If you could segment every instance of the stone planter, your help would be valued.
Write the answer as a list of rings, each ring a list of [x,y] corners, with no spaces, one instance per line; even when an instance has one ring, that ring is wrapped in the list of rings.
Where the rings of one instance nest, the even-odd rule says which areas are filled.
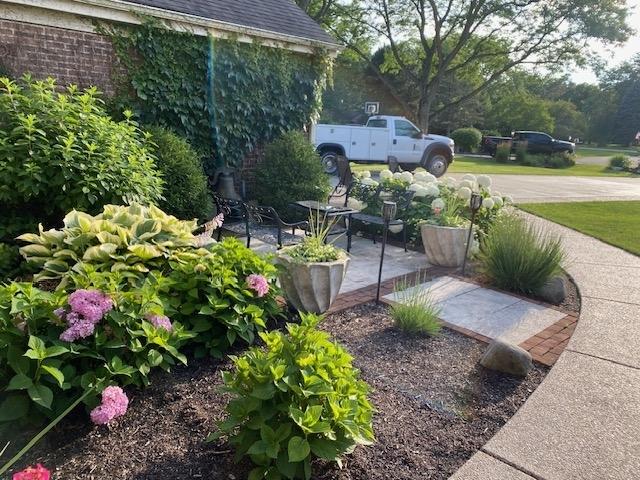
[[[287,248],[281,250],[277,258],[277,263],[282,266],[279,276],[280,283],[283,289],[287,301],[299,311],[313,313],[323,313],[327,311],[337,296],[346,273],[349,262],[348,256],[343,252],[338,260],[331,262],[301,263],[294,262],[286,253]]]
[[[421,225],[421,236],[428,262],[433,265],[449,267],[460,267],[463,262],[466,250],[466,242],[468,234],[468,228],[460,227],[447,227],[425,224]]]

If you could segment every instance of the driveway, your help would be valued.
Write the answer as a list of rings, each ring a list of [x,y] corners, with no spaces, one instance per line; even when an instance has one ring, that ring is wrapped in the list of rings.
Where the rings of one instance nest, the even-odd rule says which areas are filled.
[[[503,195],[511,195],[516,203],[591,201],[631,200],[640,200],[640,178],[606,177],[539,176],[535,175],[490,175],[492,179],[492,189],[499,192]],[[455,178],[461,178],[464,174],[451,174]]]

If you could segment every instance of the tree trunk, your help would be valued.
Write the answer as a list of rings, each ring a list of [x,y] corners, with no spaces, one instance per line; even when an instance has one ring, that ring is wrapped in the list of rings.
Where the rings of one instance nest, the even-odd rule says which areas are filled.
[[[418,110],[417,114],[418,124],[419,127],[423,132],[428,133],[429,124],[431,107],[431,98],[421,98],[419,102]]]

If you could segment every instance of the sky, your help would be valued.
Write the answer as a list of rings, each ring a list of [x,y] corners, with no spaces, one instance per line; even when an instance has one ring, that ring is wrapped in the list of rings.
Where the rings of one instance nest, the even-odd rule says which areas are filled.
[[[596,49],[608,63],[608,67],[613,67],[629,59],[635,54],[640,52],[640,0],[629,0],[628,3],[632,10],[629,20],[629,24],[638,31],[623,45],[612,48],[598,47]],[[572,73],[571,78],[577,83],[596,83],[597,78],[594,72],[589,68],[585,69],[577,69]]]

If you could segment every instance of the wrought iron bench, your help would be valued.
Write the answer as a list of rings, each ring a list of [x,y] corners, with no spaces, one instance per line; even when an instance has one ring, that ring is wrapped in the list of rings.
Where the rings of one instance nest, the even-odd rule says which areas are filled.
[[[384,226],[384,221],[381,216],[362,213],[355,213],[350,216],[351,226],[348,231],[349,238],[352,236],[355,229],[353,226],[354,221],[367,225],[379,226],[380,227]],[[398,212],[402,212],[408,208],[414,196],[414,191],[407,191],[401,195],[397,202],[397,208]],[[402,226],[403,242],[404,250],[407,251],[407,226],[405,221],[401,219],[396,219],[390,222],[389,227],[398,226]],[[374,198],[379,198],[383,190],[381,186],[380,186],[375,189]],[[374,230],[373,235],[373,243],[376,244],[376,233]],[[347,243],[351,246],[351,237]]]

